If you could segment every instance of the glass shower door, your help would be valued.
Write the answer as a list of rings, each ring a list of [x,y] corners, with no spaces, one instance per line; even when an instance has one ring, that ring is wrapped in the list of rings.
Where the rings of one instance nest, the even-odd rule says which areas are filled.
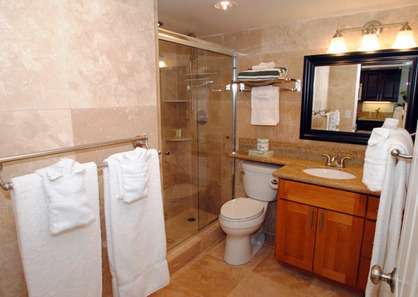
[[[169,248],[197,233],[203,227],[216,220],[221,204],[231,197],[231,174],[229,154],[231,150],[231,106],[230,93],[224,91],[225,85],[229,83],[231,76],[231,57],[218,54],[170,42],[160,40],[160,76],[163,184],[164,206],[168,246]]]

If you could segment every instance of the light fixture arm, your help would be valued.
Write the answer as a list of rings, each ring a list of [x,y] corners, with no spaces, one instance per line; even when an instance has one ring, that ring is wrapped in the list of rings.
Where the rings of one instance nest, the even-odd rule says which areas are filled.
[[[383,30],[385,28],[390,27],[401,26],[401,30],[412,30],[409,24],[409,22],[399,22],[383,24],[377,20],[373,20],[368,22],[362,26],[350,27],[346,27],[338,28],[336,31],[336,35],[337,33],[341,34],[347,32],[360,31],[364,33],[362,34],[373,33],[380,34]]]

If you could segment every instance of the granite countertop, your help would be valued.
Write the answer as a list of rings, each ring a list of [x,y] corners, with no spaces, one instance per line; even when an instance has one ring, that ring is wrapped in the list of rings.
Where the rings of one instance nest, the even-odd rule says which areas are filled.
[[[317,185],[338,189],[359,193],[370,195],[379,196],[380,194],[376,192],[372,192],[361,182],[363,171],[362,166],[357,165],[351,166],[348,161],[347,167],[341,170],[351,173],[357,177],[355,179],[345,180],[328,179],[314,176],[304,173],[303,170],[307,168],[331,168],[324,165],[323,162],[309,160],[283,155],[275,155],[272,157],[251,157],[244,153],[237,153],[235,156],[236,159],[255,161],[264,163],[282,165],[280,168],[273,173],[275,177]]]

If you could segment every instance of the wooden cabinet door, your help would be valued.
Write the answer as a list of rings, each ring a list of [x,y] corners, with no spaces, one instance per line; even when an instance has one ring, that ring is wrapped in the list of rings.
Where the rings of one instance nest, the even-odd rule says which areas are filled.
[[[364,219],[340,213],[320,209],[318,212],[318,225],[316,235],[314,267],[314,272],[320,275],[338,282],[352,286],[356,285],[358,267],[360,258],[361,245],[364,226]]]
[[[317,216],[317,208],[301,204],[280,199],[278,203],[278,216],[276,229],[277,234],[276,239],[276,256],[278,260],[292,265],[311,272],[313,268],[313,263],[315,239],[315,235]]]

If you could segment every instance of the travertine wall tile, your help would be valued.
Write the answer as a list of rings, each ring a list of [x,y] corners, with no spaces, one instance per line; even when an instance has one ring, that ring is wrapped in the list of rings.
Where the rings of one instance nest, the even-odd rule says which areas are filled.
[[[6,156],[94,142],[129,137],[144,133],[149,134],[151,147],[158,147],[158,119],[156,51],[156,0],[93,0],[57,1],[51,0],[37,1],[17,0],[13,1],[0,1],[0,65],[0,117],[2,121],[0,128],[0,156]],[[27,295],[17,243],[15,223],[11,204],[9,192],[0,191],[0,297],[26,297]],[[60,157],[51,157],[5,165],[3,173],[5,179],[32,172],[36,169],[53,164]],[[98,163],[112,153],[130,149],[131,145],[123,145],[105,149],[64,155],[82,162],[93,161]],[[104,296],[111,296],[110,275],[105,260],[104,265]]]

